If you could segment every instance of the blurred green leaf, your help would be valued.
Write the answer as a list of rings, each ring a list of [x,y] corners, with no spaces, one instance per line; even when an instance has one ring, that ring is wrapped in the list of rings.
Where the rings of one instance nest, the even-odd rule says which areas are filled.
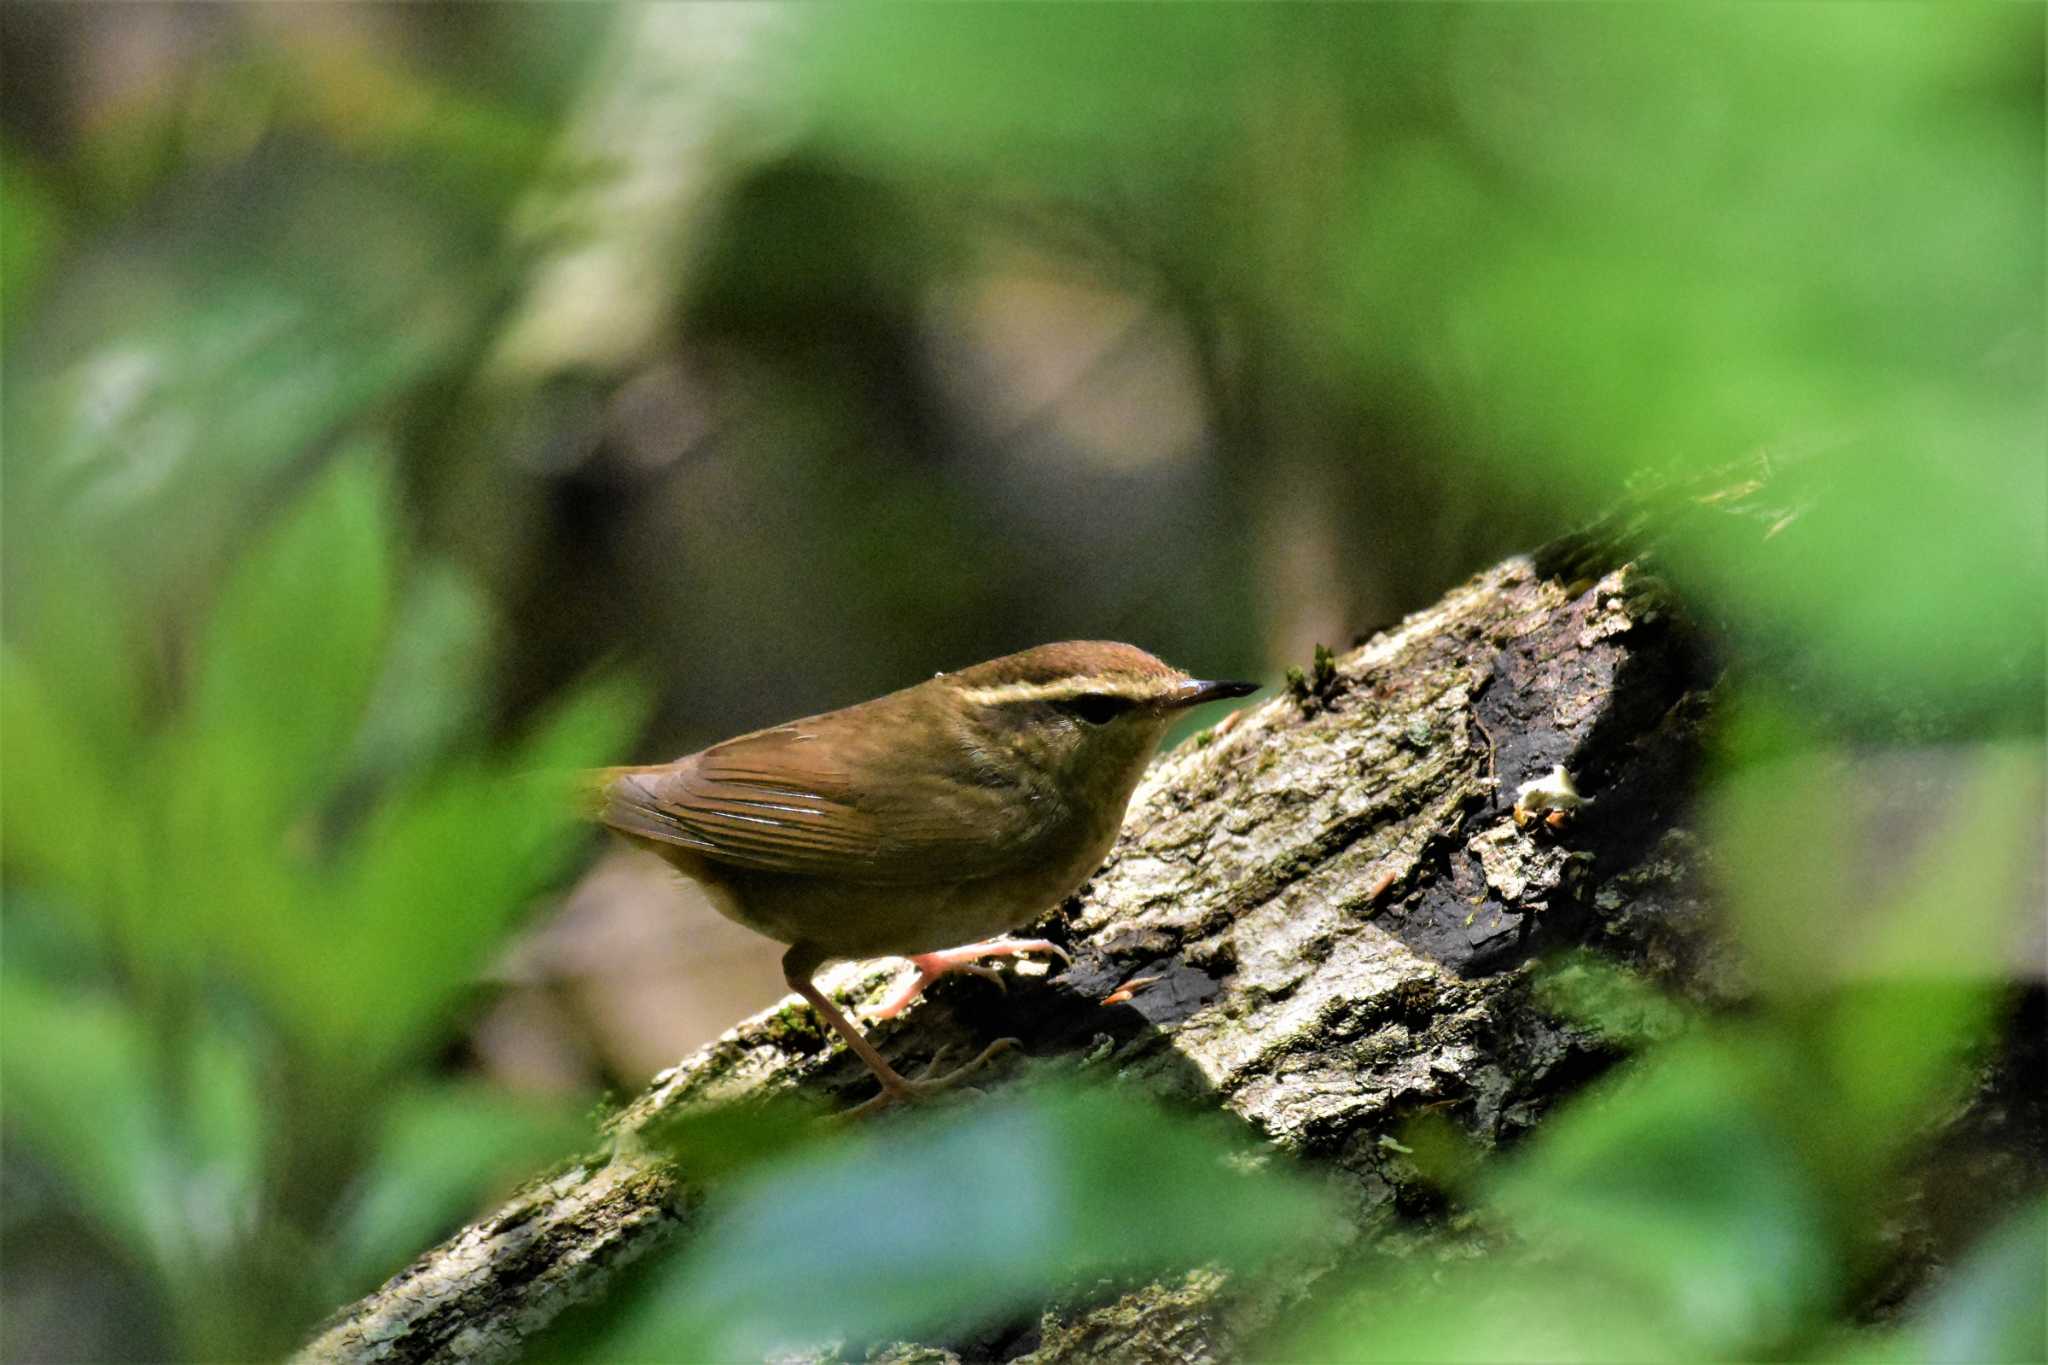
[[[1542,967],[1534,982],[1537,998],[1545,1009],[1590,1029],[1615,1046],[1636,1047],[1677,1037],[1698,1022],[1686,1006],[1664,994],[1639,974],[1584,952],[1577,952]]]
[[[1121,168],[1143,164],[1146,180],[1207,179],[1217,140],[1236,120],[1233,96],[1249,97],[1253,86],[1243,75],[1247,58],[1269,55],[1262,23],[1237,6],[1195,7],[1167,11],[1025,3],[969,11],[832,8],[820,12],[805,51],[804,84],[819,107],[818,134],[854,162],[876,162],[892,170],[906,163],[942,180],[967,169],[1010,176],[1022,171],[1057,185],[1114,183]],[[922,95],[915,102],[900,99],[901,74],[918,71]]]
[[[2041,853],[2042,756],[2029,745],[1984,745],[1876,754],[1824,753],[1739,766],[1717,783],[1713,823],[1731,911],[1759,981],[1811,1034],[1806,1085],[1783,1100],[1801,1108],[1810,1141],[1827,1154],[1814,1165],[1856,1199],[1914,1139],[1925,1117],[1962,1082],[1966,1059],[1984,1042],[2018,943],[2039,913],[2027,880]]]
[[[446,573],[415,594],[408,655],[386,663],[395,561],[382,459],[361,445],[335,459],[244,557],[212,604],[187,697],[143,700],[147,669],[124,633],[133,617],[107,578],[83,570],[42,579],[0,650],[0,705],[8,772],[4,815],[9,875],[29,874],[41,894],[9,897],[10,924],[35,914],[32,962],[80,964],[86,979],[62,991],[15,974],[4,995],[8,1125],[163,1283],[180,1342],[197,1357],[237,1357],[276,1350],[303,1319],[472,1205],[487,1181],[512,1179],[582,1128],[563,1113],[430,1093],[377,1138],[396,1061],[430,1051],[504,932],[583,838],[563,774],[613,755],[638,707],[620,684],[587,687],[500,754],[447,761],[438,754],[469,729],[481,676],[480,599]],[[364,721],[377,678],[386,689],[436,689],[427,705],[382,728]],[[369,1160],[372,1174],[341,1240],[329,1245],[331,1208]],[[93,915],[86,933],[56,917],[74,907]],[[361,812],[335,797],[345,776]],[[95,995],[93,972],[120,986]],[[275,1283],[270,1269],[304,1261]]]
[[[1287,1325],[1270,1359],[1337,1365],[1341,1363],[1442,1361],[1481,1362],[1585,1361],[1658,1362],[1700,1358],[1661,1316],[1662,1305],[1574,1260],[1560,1264],[1503,1255],[1481,1260],[1459,1259],[1425,1268],[1378,1262],[1346,1288],[1333,1285],[1314,1312]]]
[[[350,1200],[333,1241],[334,1269],[348,1293],[360,1292],[391,1273],[476,1209],[552,1160],[591,1141],[583,1108],[570,1102],[524,1099],[478,1083],[417,1085],[386,1096],[380,1106],[380,1130],[373,1161]]]
[[[646,1151],[657,1153],[687,1179],[707,1182],[723,1179],[801,1150],[818,1142],[822,1124],[832,1120],[818,1099],[801,1093],[753,1095],[735,1102],[694,1105],[656,1118],[646,1126],[613,1136],[618,1149],[630,1156]]]
[[[387,495],[381,470],[368,452],[339,459],[235,570],[213,607],[201,650],[191,709],[209,747],[235,750],[242,768],[232,778],[260,794],[271,818],[252,827],[252,834],[279,827],[284,820],[317,804],[339,773],[377,669],[392,595]]]
[[[1717,783],[1710,817],[1730,905],[1764,986],[1799,994],[1843,980],[1903,977],[1984,982],[2003,976],[2033,910],[2023,879],[2039,847],[2038,814],[2044,791],[2044,764],[2038,749],[2028,744],[1961,745],[1886,752],[1827,750],[1747,762],[1738,737],[1728,752],[1729,767]]]
[[[133,845],[133,827],[126,808],[114,798],[120,770],[106,761],[97,743],[65,703],[71,699],[55,691],[16,647],[0,644],[0,753],[4,753],[7,779],[0,796],[0,825],[8,864],[67,884],[94,909],[106,904],[110,861],[122,860]]]
[[[6,192],[0,196],[0,296],[6,303],[5,318],[0,326],[12,333],[61,240],[61,217],[51,195],[29,163],[10,148],[0,148],[0,181],[4,181]]]
[[[40,571],[30,583],[9,585],[5,630],[9,644],[34,661],[35,671],[52,692],[81,744],[108,770],[117,770],[132,757],[144,724],[145,695],[153,679],[137,637],[143,623],[134,603],[104,563],[76,546],[39,564]]]
[[[9,566],[88,552],[105,560],[123,586],[159,608],[200,587],[279,492],[353,424],[446,365],[475,327],[487,284],[479,248],[494,237],[496,223],[464,222],[447,196],[436,198],[387,168],[351,163],[327,147],[256,148],[245,160],[173,178],[149,208],[69,252],[37,292],[37,307],[10,348],[10,381],[0,399],[10,454],[7,518]]]
[[[417,566],[407,577],[392,628],[388,649],[367,706],[350,765],[352,778],[375,787],[407,771],[427,766],[465,740],[480,740],[486,718],[475,701],[485,690],[495,658],[495,626],[491,604],[468,577],[446,562],[432,561]]]
[[[1825,497],[1765,546],[1723,534],[1690,536],[1664,551],[1694,593],[1789,650],[1851,710],[1910,697],[1927,710],[2037,720],[2048,612],[2048,493],[2039,452],[2048,445],[2041,124],[2038,54],[2044,36],[2039,10],[1904,5],[1856,15],[1829,6],[1467,10],[1446,34],[1442,92],[1455,118],[1388,119],[1361,154],[1338,247],[1350,242],[1353,307],[1330,307],[1370,391],[1396,401],[1422,379],[1431,405],[1487,474],[1552,502],[1604,501],[1639,469],[1712,467],[1755,452],[1771,459],[1827,449]]]
[[[1908,1334],[1918,1360],[1940,1362],[2029,1361],[2048,1359],[2048,1201],[2038,1200],[1995,1230],[1967,1255],[1935,1293]]]
[[[1651,1320],[1680,1335],[1674,1349],[1682,1356],[1750,1356],[1761,1353],[1830,1304],[1840,1287],[1829,1216],[1786,1132],[1758,1112],[1769,1092],[1757,1075],[1791,1059],[1773,1049],[1768,1035],[1749,1033],[1667,1048],[1652,1063],[1555,1116],[1529,1152],[1494,1180],[1492,1204],[1535,1244],[1560,1251],[1644,1296]]]
[[[322,886],[314,868],[313,792],[298,790],[284,763],[254,735],[200,728],[184,713],[138,755],[122,798],[146,814],[132,845],[146,868],[117,904],[123,942],[148,972],[198,973],[239,959],[240,948],[285,922],[289,907],[320,903]],[[319,940],[301,937],[291,948],[298,956],[317,953]],[[297,692],[324,691],[330,684],[308,680]]]
[[[1039,1092],[986,1100],[851,1135],[761,1170],[721,1200],[716,1214],[623,1323],[595,1347],[603,1359],[739,1359],[831,1340],[874,1341],[980,1322],[1097,1278],[1264,1258],[1331,1231],[1330,1210],[1305,1180],[1276,1169],[1219,1125],[1175,1117],[1123,1094]]]
[[[163,1178],[174,1166],[159,1111],[151,1063],[136,1016],[113,999],[91,1000],[60,996],[40,982],[11,976],[0,991],[0,1057],[7,1079],[5,1112],[9,1128],[67,1177],[76,1196],[128,1246],[140,1252],[164,1252],[166,1235],[178,1226],[174,1185]]]
[[[11,973],[0,990],[0,1056],[7,1079],[5,1112],[10,1131],[26,1139],[38,1156],[68,1177],[74,1196],[167,1282],[191,1290],[232,1246],[252,1216],[261,1150],[261,1106],[247,1055],[199,1022],[175,1037],[151,1033],[144,1017],[114,998],[64,993]]]
[[[251,980],[264,990],[279,1018],[329,1064],[346,1071],[372,1075],[402,1054],[435,1045],[437,1025],[484,965],[511,925],[587,836],[565,782],[537,782],[536,775],[559,774],[593,765],[622,746],[636,709],[622,685],[589,686],[545,718],[526,741],[498,760],[459,763],[382,801],[355,832],[333,881],[253,910],[244,949],[253,954]]]

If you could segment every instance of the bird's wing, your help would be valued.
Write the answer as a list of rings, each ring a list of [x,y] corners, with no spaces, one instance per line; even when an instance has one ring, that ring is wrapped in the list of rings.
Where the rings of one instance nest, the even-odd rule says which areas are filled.
[[[741,736],[665,766],[611,770],[603,789],[605,823],[626,834],[690,850],[717,862],[771,872],[901,884],[992,875],[1031,855],[1031,829],[1018,829],[1018,803],[989,799],[993,792],[948,780],[947,769],[898,750],[889,755],[885,782],[865,770],[873,755],[840,730],[842,712]],[[1021,819],[1034,818],[1027,801]]]

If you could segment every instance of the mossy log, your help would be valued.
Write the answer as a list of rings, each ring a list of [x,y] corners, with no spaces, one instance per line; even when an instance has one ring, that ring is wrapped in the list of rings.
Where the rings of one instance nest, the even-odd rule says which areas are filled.
[[[1421,1110],[1449,1118],[1484,1151],[1504,1145],[1617,1058],[1616,1045],[1547,1014],[1528,986],[1534,956],[1582,944],[1645,971],[1678,993],[1713,1000],[1739,993],[1739,981],[1709,934],[1686,818],[1711,681],[1680,608],[1656,578],[1635,565],[1545,573],[1517,558],[1475,578],[1423,613],[1306,673],[1281,693],[1192,738],[1158,763],[1136,795],[1120,844],[1090,883],[1031,931],[1070,946],[1074,965],[997,990],[974,978],[950,977],[905,1016],[873,1031],[880,1048],[903,1070],[1012,1034],[1024,1045],[987,1073],[985,1090],[1057,1073],[1113,1075],[1175,1103],[1222,1107],[1279,1149],[1314,1163],[1348,1187],[1360,1237],[1388,1231],[1425,1190],[1392,1132]],[[657,1161],[599,1154],[525,1190],[330,1320],[299,1357],[306,1361],[508,1361],[568,1306],[605,1296],[623,1265],[690,1233],[702,1194]],[[914,1356],[1054,1361],[1230,1358],[1279,1308],[1280,1296],[1201,1271],[969,1342],[932,1343]],[[627,1134],[687,1109],[797,1085],[848,1107],[872,1093],[872,1080],[792,1002],[750,1019],[664,1074],[610,1122]],[[901,964],[853,964],[829,971],[823,983],[854,1009],[878,1004]],[[1518,790],[1562,767],[1585,800],[1570,811],[1516,810]]]

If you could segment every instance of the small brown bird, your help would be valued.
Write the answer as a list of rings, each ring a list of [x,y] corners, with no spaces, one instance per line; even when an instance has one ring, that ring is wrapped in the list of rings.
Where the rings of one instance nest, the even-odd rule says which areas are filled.
[[[1051,942],[1001,938],[1074,890],[1099,866],[1115,839],[1132,792],[1176,711],[1202,702],[1248,695],[1257,683],[1195,680],[1134,646],[1109,642],[1071,642],[1042,646],[952,672],[864,703],[740,736],[666,764],[608,769],[597,775],[602,821],[700,884],[721,914],[788,946],[784,977],[879,1078],[885,1102],[949,1087],[1015,1040],[999,1040],[966,1066],[935,1080],[910,1081],[899,1074],[811,981],[828,960],[905,955],[920,969],[917,981],[882,1012],[887,1018],[949,970],[987,973],[980,959],[1031,951],[1065,954]]]

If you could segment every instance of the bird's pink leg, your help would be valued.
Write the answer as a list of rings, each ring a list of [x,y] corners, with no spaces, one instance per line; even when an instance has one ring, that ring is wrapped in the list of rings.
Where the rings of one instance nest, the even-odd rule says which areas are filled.
[[[952,1089],[1000,1054],[1020,1046],[1015,1038],[1001,1038],[990,1044],[968,1064],[943,1075],[932,1076],[940,1061],[936,1057],[931,1068],[915,1080],[904,1078],[881,1055],[854,1024],[816,987],[810,976],[824,955],[811,945],[793,944],[784,957],[785,978],[790,987],[810,1003],[823,1021],[838,1034],[881,1082],[881,1093],[846,1113],[849,1119],[872,1113],[898,1102],[910,1101]]]
[[[914,956],[910,960],[918,969],[919,975],[911,984],[877,1012],[874,1017],[884,1019],[896,1016],[934,982],[952,971],[966,971],[1001,982],[1001,978],[993,969],[977,965],[980,959],[1034,952],[1048,953],[1071,965],[1071,956],[1058,945],[1043,939],[1023,940],[1000,938],[932,953]]]

